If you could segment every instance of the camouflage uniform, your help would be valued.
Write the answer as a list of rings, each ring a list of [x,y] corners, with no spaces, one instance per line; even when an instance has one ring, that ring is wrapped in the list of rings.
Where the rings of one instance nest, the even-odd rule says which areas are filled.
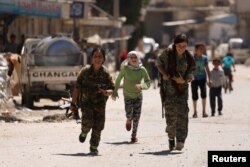
[[[105,112],[106,104],[108,97],[109,96],[104,96],[104,95],[97,92],[100,88],[105,90],[110,89],[114,89],[114,84],[111,77],[107,71],[104,66],[102,66],[98,73],[95,73],[92,66],[88,66],[84,68],[83,68],[80,73],[77,79],[77,87],[80,92],[79,97],[79,102],[78,102],[81,108],[82,114],[82,132],[87,134],[92,128],[91,140],[90,138],[90,144],[97,147],[99,144],[100,140],[101,132],[104,128],[105,120]]]
[[[183,83],[185,84],[179,85],[179,89],[183,90],[180,92],[177,88],[172,79],[168,79],[170,80],[164,80],[163,83],[165,100],[164,101],[164,106],[166,113],[165,113],[167,128],[166,126],[166,131],[168,134],[169,139],[174,139],[176,138],[178,142],[180,142],[184,143],[188,133],[188,114],[189,110],[188,105],[188,84],[187,82]],[[186,81],[190,76],[195,68],[195,64],[192,60],[192,64],[189,68],[188,65],[186,57],[186,52],[184,52],[182,56],[180,58],[176,58],[176,72],[178,75],[182,75],[182,76]],[[168,56],[170,56],[169,52],[165,51],[159,56],[158,60],[158,64],[165,68],[164,69],[166,72],[168,68],[169,69],[168,65],[172,66],[172,63],[167,62],[169,61]],[[169,68],[173,68],[175,67],[171,67]]]

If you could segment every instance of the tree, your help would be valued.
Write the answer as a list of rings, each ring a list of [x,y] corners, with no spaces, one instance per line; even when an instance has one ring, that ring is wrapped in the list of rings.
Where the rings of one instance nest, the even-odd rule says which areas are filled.
[[[120,0],[120,16],[125,16],[127,19],[125,23],[125,25],[134,25],[135,29],[133,33],[130,35],[133,36],[129,39],[128,44],[128,50],[132,50],[136,47],[138,40],[142,38],[145,34],[145,27],[143,22],[141,20],[140,22],[141,12],[141,8],[148,5],[149,1],[150,0]],[[113,1],[115,0],[96,0],[96,5],[98,6],[107,12],[112,15],[113,13]]]
[[[135,24],[139,21],[141,8],[142,8],[142,1],[144,2],[150,1],[148,0],[120,0],[120,16],[124,16],[128,19],[127,20],[125,24],[130,24],[134,25]],[[115,0],[96,0],[96,5],[98,6],[102,9],[108,13],[112,15],[113,13],[113,1]],[[144,4],[146,4],[145,2]]]

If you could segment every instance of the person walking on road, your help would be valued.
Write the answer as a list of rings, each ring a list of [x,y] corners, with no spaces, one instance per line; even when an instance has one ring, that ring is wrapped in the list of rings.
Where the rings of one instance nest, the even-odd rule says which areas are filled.
[[[165,114],[167,127],[166,128],[166,132],[168,133],[169,143],[169,147],[170,151],[174,149],[178,150],[182,150],[188,133],[188,114],[189,110],[188,103],[188,84],[193,78],[193,73],[195,69],[195,62],[193,57],[190,52],[186,51],[188,44],[188,37],[184,34],[178,34],[174,39],[173,45],[164,51],[162,53],[158,58],[157,62],[157,66],[162,77],[164,90],[163,91]],[[175,141],[178,143],[175,146]]]
[[[218,106],[218,114],[221,115],[222,115],[223,104],[222,95],[222,88],[225,82],[225,77],[224,72],[218,67],[221,65],[221,61],[220,58],[214,58],[213,60],[213,64],[214,68],[213,69],[210,73],[210,81],[208,84],[208,85],[210,88],[210,92],[209,94],[210,98],[211,116],[215,116],[216,102],[216,98],[217,96]]]
[[[91,65],[84,67],[80,72],[77,78],[76,85],[75,89],[73,90],[72,97],[72,103],[75,105],[71,105],[70,109],[74,112],[77,112],[76,106],[78,105],[81,109],[82,115],[81,132],[79,136],[79,141],[83,143],[85,140],[89,131],[92,129],[91,137],[90,142],[90,153],[98,154],[98,148],[101,136],[101,132],[104,128],[105,120],[105,113],[106,103],[109,95],[113,94],[114,84],[112,78],[103,65],[105,58],[105,51],[99,48],[95,48],[92,52],[91,57]]]
[[[10,37],[10,41],[7,43],[5,48],[4,51],[5,52],[18,53],[18,44],[16,42],[16,35],[15,34],[11,34]]]
[[[149,65],[151,72],[151,80],[153,84],[153,88],[156,89],[158,85],[158,69],[156,65],[156,61],[158,56],[160,52],[159,47],[158,49],[158,45],[157,47],[153,49],[153,50],[150,54],[147,60],[147,62]]]
[[[207,93],[206,89],[207,83],[207,78],[208,78],[210,82],[210,71],[209,69],[207,56],[203,54],[205,50],[205,45],[202,43],[197,43],[195,46],[195,52],[194,57],[196,66],[195,69],[194,75],[194,79],[191,83],[192,94],[193,104],[194,113],[193,114],[193,118],[197,118],[198,117],[197,112],[197,101],[199,97],[198,94],[198,88],[200,88],[200,94],[202,101],[202,117],[208,117],[208,115],[206,113],[206,101]]]
[[[127,121],[126,119],[126,127],[127,131],[130,131],[133,124],[133,126],[131,138],[131,142],[134,143],[138,141],[137,134],[138,126],[141,114],[142,100],[143,100],[142,91],[143,90],[149,89],[150,85],[150,79],[147,71],[143,65],[142,64],[139,55],[137,51],[130,51],[127,58],[121,66],[121,69],[119,74],[115,82],[115,88],[112,97],[113,100],[116,100],[116,97],[119,97],[117,92],[120,86],[121,81],[123,78],[123,91],[125,107]],[[143,78],[144,82],[142,84],[142,80]]]
[[[222,65],[224,72],[225,76],[228,76],[229,80],[229,91],[233,91],[232,83],[233,81],[232,68],[233,67],[235,73],[236,71],[235,64],[233,56],[231,52],[228,52],[222,59]]]

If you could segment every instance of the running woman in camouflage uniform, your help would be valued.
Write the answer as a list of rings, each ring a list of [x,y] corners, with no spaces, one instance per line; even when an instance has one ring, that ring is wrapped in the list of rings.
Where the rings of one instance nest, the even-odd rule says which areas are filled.
[[[184,143],[186,139],[188,132],[188,114],[189,110],[188,105],[188,84],[193,78],[193,72],[195,68],[195,63],[193,57],[186,49],[188,44],[188,40],[185,34],[180,34],[175,37],[173,46],[165,50],[158,58],[157,62],[157,66],[161,74],[163,79],[164,95],[164,103],[166,122],[167,126],[165,131],[168,133],[169,143],[169,147],[170,151],[174,149],[180,150],[184,147]],[[175,139],[177,143],[175,148]]]
[[[142,90],[147,90],[150,86],[150,79],[147,71],[143,65],[142,67],[142,64],[137,52],[136,51],[132,51],[128,53],[128,56],[121,66],[121,69],[115,83],[115,89],[111,99],[115,100],[117,96],[118,98],[118,94],[117,92],[120,85],[121,80],[124,79],[123,88],[124,101],[125,105],[126,117],[127,118],[126,123],[126,128],[129,132],[131,129],[132,123],[133,125],[131,141],[133,143],[134,143],[138,141],[137,136],[137,131],[140,117],[141,113],[142,99],[143,99],[142,94]],[[142,79],[144,80],[144,83],[141,83]]]
[[[77,80],[76,87],[72,95],[72,102],[79,105],[81,109],[82,113],[82,118],[81,133],[79,136],[79,141],[83,143],[84,142],[89,131],[92,129],[91,137],[90,142],[90,149],[91,153],[97,154],[98,152],[97,148],[100,142],[101,132],[104,128],[105,120],[105,113],[106,103],[109,95],[113,94],[114,84],[111,77],[107,71],[103,64],[105,60],[105,52],[101,49],[97,48],[93,50],[91,56],[92,62],[91,66],[87,66],[82,69],[79,74]],[[73,105],[71,108],[72,112],[76,110]]]

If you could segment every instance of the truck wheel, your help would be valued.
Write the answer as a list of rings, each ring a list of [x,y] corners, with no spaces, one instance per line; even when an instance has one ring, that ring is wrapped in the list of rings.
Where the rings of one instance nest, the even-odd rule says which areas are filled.
[[[27,97],[26,106],[28,108],[33,108],[34,106],[34,100],[32,96],[28,95]]]
[[[25,103],[25,97],[24,93],[22,93],[21,102],[21,103],[24,107]]]
[[[23,105],[28,108],[33,108],[34,106],[34,100],[32,96],[30,95],[28,94],[30,93],[23,93],[22,96],[22,105]]]

